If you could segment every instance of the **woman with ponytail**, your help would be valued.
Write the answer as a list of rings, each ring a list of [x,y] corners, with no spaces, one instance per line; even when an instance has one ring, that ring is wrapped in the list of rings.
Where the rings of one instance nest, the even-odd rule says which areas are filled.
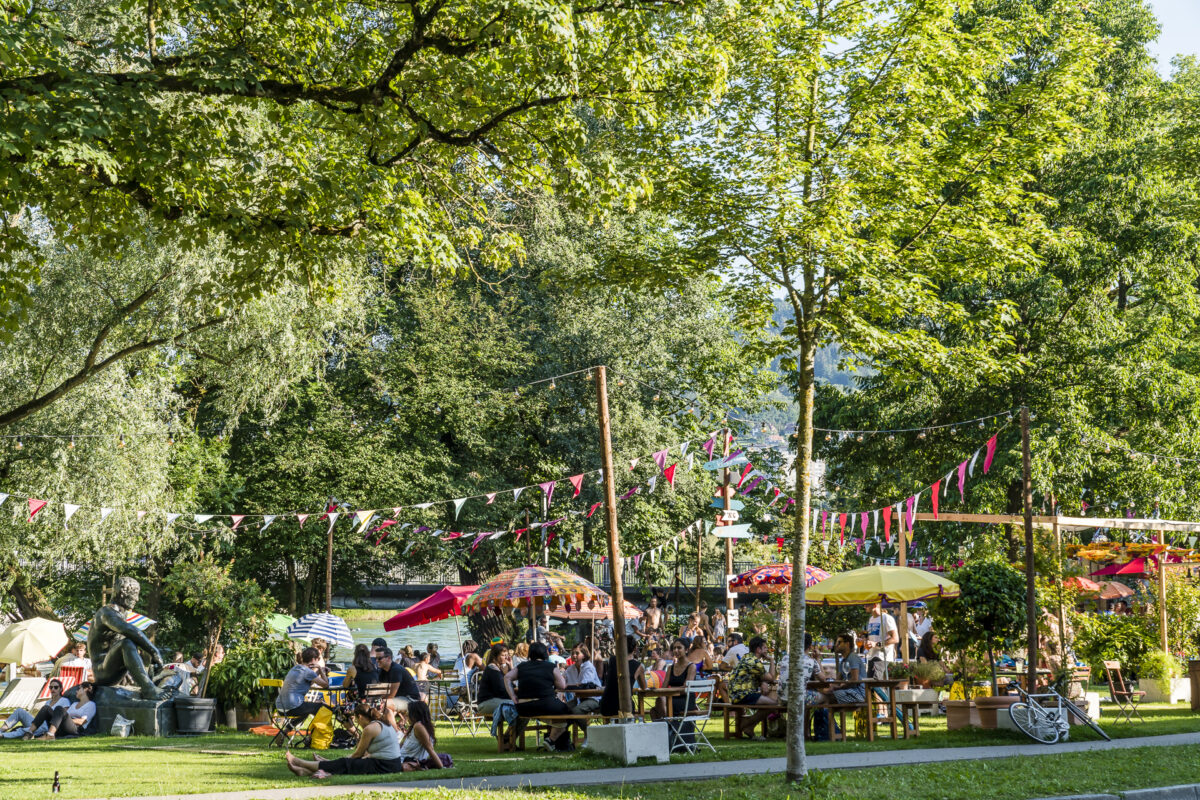
[[[354,708],[353,715],[361,733],[357,748],[350,756],[338,759],[310,761],[297,758],[289,751],[286,755],[287,766],[296,776],[322,779],[333,775],[356,774],[385,774],[405,771],[396,730],[382,721],[381,711],[359,702]]]

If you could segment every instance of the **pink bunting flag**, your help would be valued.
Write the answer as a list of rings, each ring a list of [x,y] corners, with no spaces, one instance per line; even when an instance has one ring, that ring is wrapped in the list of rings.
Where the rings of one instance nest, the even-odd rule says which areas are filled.
[[[602,502],[597,502],[592,505],[587,513],[586,517],[589,519],[602,504]]]
[[[856,553],[861,555],[863,544],[863,539],[860,538],[855,540]]]
[[[941,484],[941,480],[937,480],[932,487],[932,509],[935,521],[938,517],[939,511],[939,489]]]
[[[477,535],[474,540],[470,549],[473,552],[489,534],[486,532]]]
[[[988,473],[995,454],[997,443],[997,438],[998,434],[991,437],[987,442],[986,447],[986,451],[983,469],[985,475]]]
[[[617,499],[624,500],[630,498],[640,490],[642,486],[635,486],[623,494]]]
[[[302,528],[309,516],[309,514],[296,514],[299,526]]]
[[[393,517],[398,516],[400,513],[403,507],[393,507],[392,509],[393,513]]]
[[[839,544],[844,545],[846,520],[848,515],[845,513],[839,513],[838,517],[839,529]]]
[[[245,515],[231,515],[232,526],[232,530],[236,530],[241,523],[245,517]]]
[[[773,495],[773,500],[769,503],[768,508],[774,505],[779,499],[782,493],[782,491],[777,487],[772,487]]]
[[[487,505],[493,504],[498,493],[489,493],[485,495],[487,499]]]
[[[885,540],[890,546],[892,538],[891,531],[892,511],[892,507],[888,506],[881,510],[883,511]]]
[[[657,465],[660,471],[664,470],[666,466],[666,459],[668,454],[668,450],[664,449],[651,454],[653,459]]]
[[[907,521],[907,530],[909,542],[912,538],[911,535],[915,521],[916,505],[918,497],[916,494],[907,499],[906,503]]]
[[[713,456],[713,452],[715,445],[715,438],[709,438],[702,446],[707,454],[709,459],[711,460]]]
[[[1089,504],[1085,501],[1081,501],[1081,515],[1086,515],[1087,509],[1089,508]]]
[[[860,524],[862,535],[865,537],[868,527],[868,513],[864,511],[860,515]]]
[[[742,489],[741,494],[743,495],[747,495],[752,491],[764,480],[763,476],[756,476]]]
[[[28,522],[32,522],[34,516],[46,506],[48,501],[40,500],[41,499],[28,498],[29,515]]]
[[[549,481],[539,484],[539,486],[545,494],[547,502],[547,507],[551,504],[555,486],[555,481]]]
[[[677,464],[673,464],[663,470],[663,475],[666,479],[669,485],[673,488],[673,484],[677,467]]]
[[[574,488],[573,497],[578,497],[581,492],[584,476],[583,474],[579,474],[568,479],[570,483]]]
[[[141,522],[145,516],[149,512],[143,511],[136,511],[136,517],[138,522]]]
[[[737,484],[737,488],[741,488],[742,484],[744,483],[751,471],[753,471],[753,465],[748,462],[742,472]]]
[[[826,525],[829,512],[827,510],[823,510],[821,516],[821,530],[823,539],[827,538],[826,533]]]
[[[968,464],[968,460],[965,460],[959,464],[957,469],[958,475],[958,487],[960,490],[960,497],[965,503],[965,483]]]
[[[639,569],[642,559],[642,554],[638,554],[633,557],[635,573]]]

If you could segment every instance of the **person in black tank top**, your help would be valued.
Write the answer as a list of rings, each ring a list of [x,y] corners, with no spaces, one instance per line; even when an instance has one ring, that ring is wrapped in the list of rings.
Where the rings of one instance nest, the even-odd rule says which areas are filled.
[[[543,642],[535,642],[529,646],[529,660],[520,664],[505,675],[505,685],[520,717],[533,718],[543,715],[567,715],[571,713],[569,707],[557,697],[557,692],[566,690],[566,680],[562,673],[548,661],[548,649]],[[571,744],[564,725],[553,725],[547,738],[552,748],[562,750],[571,749]],[[513,681],[518,685],[514,690]]]
[[[681,639],[676,639],[672,646],[672,655],[674,660],[667,670],[667,687],[684,687],[688,681],[695,680],[696,676],[697,665],[687,659],[687,647]],[[687,700],[685,693],[671,697],[672,711],[672,716],[681,716],[684,712],[685,704]],[[686,665],[681,672],[676,672],[681,665]]]

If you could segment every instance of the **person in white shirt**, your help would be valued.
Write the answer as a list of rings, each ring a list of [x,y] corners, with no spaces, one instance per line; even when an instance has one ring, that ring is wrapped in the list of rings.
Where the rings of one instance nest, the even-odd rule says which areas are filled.
[[[731,633],[728,637],[733,644],[728,648],[722,661],[725,666],[732,668],[743,656],[749,652],[748,647],[743,643],[742,636],[737,633]]]
[[[923,602],[917,601],[908,605],[911,610],[909,618],[910,655],[915,655],[920,642],[924,635],[931,630],[933,626],[932,621],[928,615],[927,608]]]
[[[48,682],[50,697],[36,715],[23,708],[16,709],[0,728],[0,737],[32,739],[36,735],[40,735],[46,731],[55,711],[69,707],[70,702],[62,693],[63,689],[62,682],[55,677]]]
[[[884,611],[880,602],[867,606],[867,610],[872,614],[867,627],[867,638],[874,645],[880,647],[884,654],[885,660],[890,662],[895,660],[899,635],[896,621],[893,616]]]
[[[67,654],[56,661],[51,676],[57,676],[61,674],[61,668],[65,666],[78,667],[84,667],[84,680],[92,680],[92,662],[87,656],[87,647],[85,642],[74,642]]]

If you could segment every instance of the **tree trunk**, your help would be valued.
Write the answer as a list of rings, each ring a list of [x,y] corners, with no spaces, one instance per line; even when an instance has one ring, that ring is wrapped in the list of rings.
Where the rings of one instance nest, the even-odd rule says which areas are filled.
[[[313,595],[315,588],[318,567],[315,564],[310,566],[303,587],[303,597],[300,611],[307,614],[312,608]]]
[[[808,560],[810,542],[812,481],[810,469],[813,441],[815,337],[803,336],[801,340],[798,366],[800,373],[798,401],[800,408],[797,430],[797,455],[794,465],[796,480],[793,550],[793,580],[791,594],[788,652],[787,741],[787,757],[786,778],[788,782],[798,782],[806,777],[807,771],[804,735],[804,698],[806,690],[802,665],[806,620],[805,582],[803,578]]]
[[[205,657],[205,665],[198,694],[199,697],[206,697],[206,692],[210,674],[213,664],[212,660],[216,645],[219,641],[223,626],[219,623],[216,628],[208,639],[208,645]]]
[[[289,615],[294,617],[297,616],[297,578],[295,560],[289,555],[285,555],[284,559],[287,573],[288,587],[287,606]]]

